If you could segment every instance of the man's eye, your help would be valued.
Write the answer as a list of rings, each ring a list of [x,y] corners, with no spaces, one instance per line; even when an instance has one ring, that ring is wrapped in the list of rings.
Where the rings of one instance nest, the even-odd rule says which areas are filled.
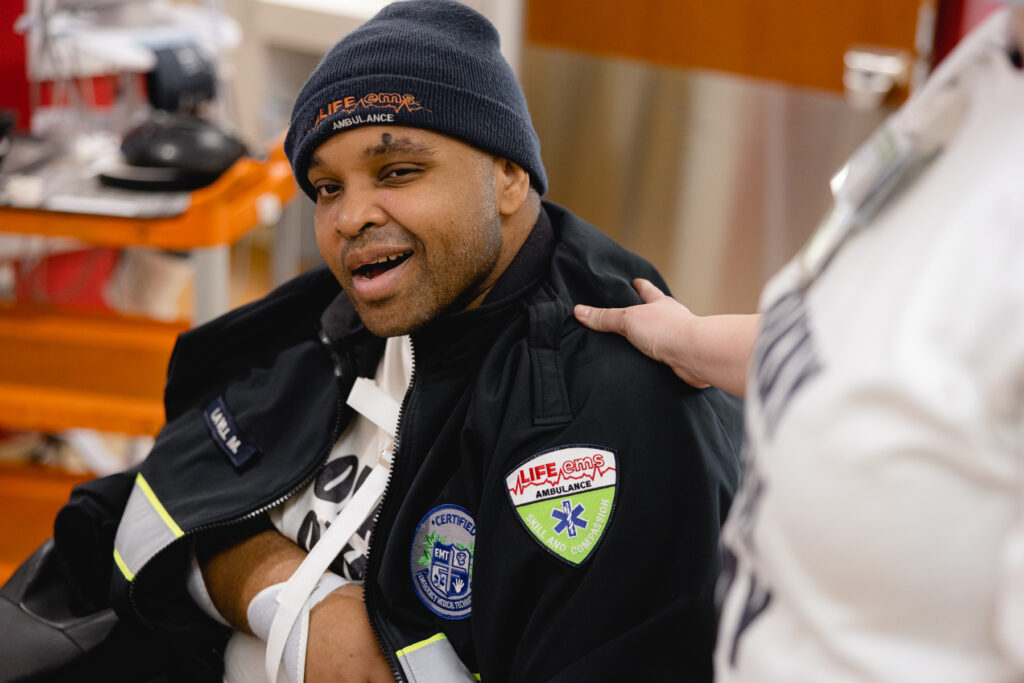
[[[392,167],[385,170],[381,176],[385,179],[390,179],[394,180],[403,179],[407,179],[419,173],[421,169],[412,167]]]
[[[336,184],[325,183],[320,185],[316,186],[316,191],[318,198],[327,198],[334,195],[341,190],[341,186]]]

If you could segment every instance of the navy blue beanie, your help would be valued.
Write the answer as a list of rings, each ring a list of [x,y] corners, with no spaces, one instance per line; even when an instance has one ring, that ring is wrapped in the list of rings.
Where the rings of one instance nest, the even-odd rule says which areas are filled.
[[[520,85],[499,50],[499,36],[493,25],[477,11],[451,0],[407,0],[391,4],[339,42],[325,55],[301,90],[295,102],[284,147],[300,187],[315,201],[315,192],[306,175],[315,149],[332,135],[364,125],[399,125],[426,129],[453,137],[481,150],[515,162],[529,173],[532,185],[541,195],[546,192],[547,180],[540,154],[540,147]]]

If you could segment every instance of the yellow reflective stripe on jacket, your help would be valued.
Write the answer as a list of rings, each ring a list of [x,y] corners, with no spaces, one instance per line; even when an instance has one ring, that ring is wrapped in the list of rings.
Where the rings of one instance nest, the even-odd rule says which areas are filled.
[[[472,674],[458,656],[445,634],[439,633],[422,641],[415,643],[397,651],[396,655],[406,677],[412,683],[443,683],[479,680],[479,676]]]
[[[134,580],[134,573],[130,571],[127,565],[121,557],[116,547],[115,547],[113,552],[115,564],[126,578],[130,582]]]
[[[121,572],[129,582],[133,581],[136,573],[152,556],[184,533],[159,500],[141,473],[137,476],[116,534],[114,544],[114,560]]]

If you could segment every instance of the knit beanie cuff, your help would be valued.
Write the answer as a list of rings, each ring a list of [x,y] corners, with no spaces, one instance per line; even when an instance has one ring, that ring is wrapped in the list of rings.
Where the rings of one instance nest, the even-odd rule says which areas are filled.
[[[499,36],[493,25],[477,11],[453,0],[409,0],[393,3],[336,44],[321,61],[297,96],[284,146],[299,185],[315,201],[315,192],[307,176],[313,152],[331,136],[365,125],[411,126],[443,134],[520,165],[530,176],[532,185],[543,195],[548,184],[540,153],[540,147],[520,85],[500,52]]]
[[[449,136],[496,156],[509,159],[524,168],[530,175],[533,186],[542,194],[546,191],[547,179],[539,154],[539,143],[530,121],[501,102],[478,93],[454,86],[403,75],[377,74],[329,84],[319,91],[308,96],[301,106],[297,102],[285,143],[297,181],[305,193],[315,200],[315,190],[307,178],[313,152],[333,135],[365,125],[389,125],[421,128]],[[497,129],[504,129],[505,134],[499,137],[494,134]]]

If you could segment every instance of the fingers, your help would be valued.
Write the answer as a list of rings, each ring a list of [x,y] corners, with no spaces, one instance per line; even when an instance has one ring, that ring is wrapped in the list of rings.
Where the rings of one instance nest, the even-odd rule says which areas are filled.
[[[574,309],[574,315],[579,322],[590,329],[601,332],[612,332],[626,335],[626,317],[628,308],[599,308],[582,305],[576,305]],[[641,278],[636,278],[632,283],[644,303],[651,303],[668,297],[660,289],[648,280]]]
[[[641,297],[644,303],[651,303],[667,296],[651,282],[642,278],[636,278],[633,282],[634,287]]]
[[[590,329],[601,332],[614,332],[623,333],[625,309],[608,309],[596,308],[577,304],[574,308],[574,315],[579,322]]]

